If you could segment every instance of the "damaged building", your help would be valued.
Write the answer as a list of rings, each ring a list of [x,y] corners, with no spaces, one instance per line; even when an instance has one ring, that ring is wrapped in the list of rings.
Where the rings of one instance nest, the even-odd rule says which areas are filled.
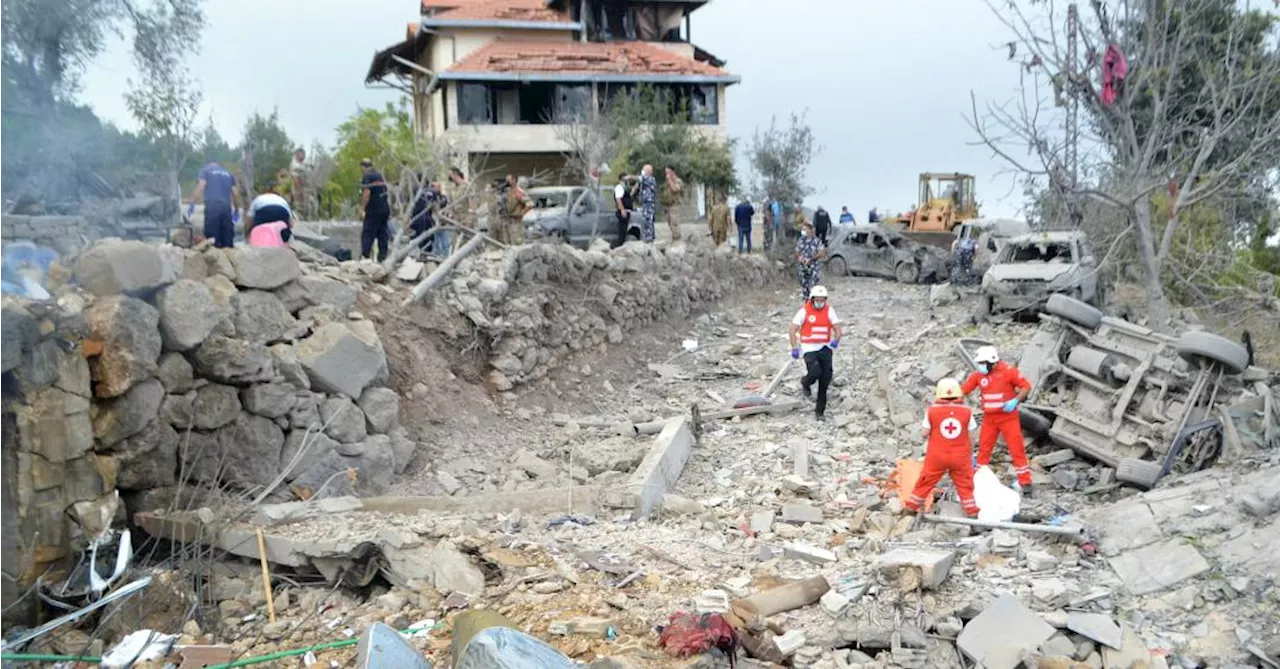
[[[589,0],[580,3],[561,0],[423,0],[420,21],[409,24],[405,40],[375,54],[365,84],[394,86],[412,96],[416,131],[422,136],[456,138],[471,154],[472,161],[497,170],[526,174],[562,171],[568,147],[556,125],[566,120],[588,118],[606,108],[614,96],[634,94],[642,85],[652,87],[693,123],[717,138],[727,138],[725,94],[727,87],[741,80],[724,69],[724,62],[691,42],[692,14],[706,3],[702,0],[647,2],[636,0]]]

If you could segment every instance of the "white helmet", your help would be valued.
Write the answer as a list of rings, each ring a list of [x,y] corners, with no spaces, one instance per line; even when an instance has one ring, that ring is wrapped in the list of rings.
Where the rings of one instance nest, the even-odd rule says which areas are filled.
[[[998,354],[997,349],[993,346],[981,346],[976,351],[974,355],[974,362],[979,363],[988,363],[993,364],[998,361]]]
[[[810,291],[810,298],[828,298],[828,291],[824,286],[818,285],[813,287]]]

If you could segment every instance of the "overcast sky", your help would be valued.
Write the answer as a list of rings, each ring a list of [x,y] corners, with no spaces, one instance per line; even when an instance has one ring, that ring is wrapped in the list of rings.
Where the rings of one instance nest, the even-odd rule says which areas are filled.
[[[806,204],[821,204],[833,211],[847,204],[861,222],[872,205],[894,213],[915,202],[917,175],[924,171],[959,171],[977,174],[979,200],[986,216],[1015,215],[1023,198],[1001,161],[974,143],[975,137],[965,120],[971,90],[981,99],[1007,100],[1017,82],[1015,68],[1003,58],[1006,31],[981,0],[714,0],[692,16],[692,41],[723,59],[743,83],[730,87],[727,96],[729,133],[744,140],[773,117],[805,110],[823,151],[811,165],[809,180],[819,191]],[[364,88],[363,81],[372,53],[403,38],[406,23],[417,18],[418,0],[211,0],[205,4],[208,24],[199,53],[190,60],[193,72],[202,84],[205,104],[220,132],[234,143],[249,112],[278,108],[284,126],[296,141],[333,143],[334,128],[358,106],[382,105],[400,94]],[[81,98],[102,116],[125,127],[134,126],[120,97],[132,68],[128,53],[120,46],[93,63],[85,75]]]

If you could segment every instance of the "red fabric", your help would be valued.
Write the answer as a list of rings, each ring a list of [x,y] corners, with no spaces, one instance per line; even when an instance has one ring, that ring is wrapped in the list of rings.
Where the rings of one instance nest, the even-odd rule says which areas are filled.
[[[1123,81],[1127,75],[1127,59],[1118,46],[1111,44],[1105,50],[1102,63],[1102,82],[1101,99],[1104,104],[1109,105],[1114,103],[1123,84]]]
[[[1000,413],[998,418],[993,418],[991,413],[987,413],[980,430],[977,462],[980,467],[989,464],[998,437],[1002,435],[1015,467],[1018,483],[1024,486],[1032,483],[1031,473],[1017,411],[1011,414]]]
[[[821,309],[814,307],[811,301],[806,301],[804,305],[805,316],[800,331],[800,342],[808,344],[825,344],[830,342],[832,333],[831,328],[829,305],[824,303]]]
[[[1003,405],[1015,397],[1018,389],[1031,390],[1031,383],[1022,376],[1017,368],[1002,361],[997,361],[989,373],[973,372],[962,385],[962,392],[967,395],[976,388],[981,387],[981,406],[987,420],[1007,416],[1016,416],[1017,412],[1007,413],[1003,411]]]
[[[912,511],[918,511],[930,497],[934,488],[945,473],[950,476],[955,486],[964,512],[970,516],[976,516],[979,510],[974,498],[971,442],[968,426],[972,418],[972,409],[960,403],[942,403],[930,406],[927,412],[930,427],[929,439],[923,469],[905,506]]]
[[[721,614],[696,614],[683,611],[678,611],[670,615],[668,624],[660,631],[659,644],[672,656],[680,658],[688,657],[708,651],[713,648],[718,648],[726,654],[731,668],[736,666],[736,656],[739,640],[737,633]]]

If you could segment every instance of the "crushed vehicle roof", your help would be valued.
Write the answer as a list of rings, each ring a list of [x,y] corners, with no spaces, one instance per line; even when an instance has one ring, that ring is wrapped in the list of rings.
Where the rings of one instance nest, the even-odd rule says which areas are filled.
[[[1015,244],[1028,242],[1033,243],[1048,242],[1069,241],[1083,239],[1086,237],[1083,231],[1075,230],[1068,230],[1066,231],[1042,231],[1032,232],[1016,236],[1009,240],[1010,243]]]

